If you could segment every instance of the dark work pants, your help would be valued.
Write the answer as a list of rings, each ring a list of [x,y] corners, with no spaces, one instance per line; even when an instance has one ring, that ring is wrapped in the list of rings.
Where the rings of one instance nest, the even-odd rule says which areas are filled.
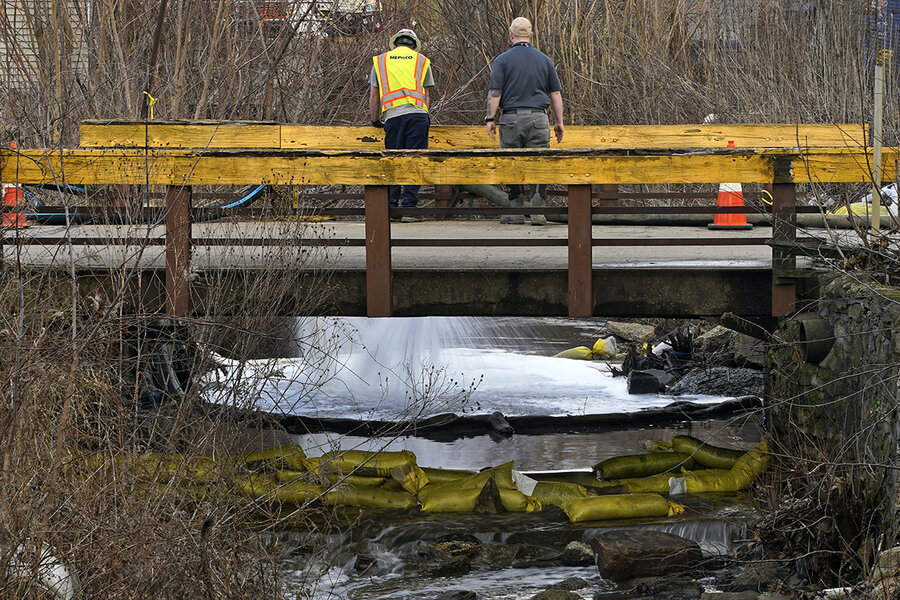
[[[427,149],[430,118],[426,113],[415,112],[402,115],[388,119],[384,124],[386,149]],[[390,205],[397,206],[399,202],[402,207],[409,208],[417,207],[419,186],[415,185],[401,186],[393,185],[389,187]]]

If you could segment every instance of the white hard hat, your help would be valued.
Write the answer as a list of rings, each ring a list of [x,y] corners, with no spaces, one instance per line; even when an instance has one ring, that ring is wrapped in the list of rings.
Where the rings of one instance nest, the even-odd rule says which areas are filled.
[[[401,29],[390,38],[390,49],[392,50],[396,48],[398,39],[405,37],[410,39],[414,44],[414,49],[418,49],[421,45],[420,41],[413,30],[409,29]]]

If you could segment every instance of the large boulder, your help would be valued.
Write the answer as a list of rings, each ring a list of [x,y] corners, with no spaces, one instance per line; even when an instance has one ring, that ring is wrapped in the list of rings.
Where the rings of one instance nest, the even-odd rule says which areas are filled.
[[[691,570],[701,561],[701,549],[696,542],[665,532],[646,530],[610,530],[596,532],[590,536],[590,545],[597,558],[598,571],[603,578],[616,582],[626,581],[639,577],[651,577],[682,574]]]
[[[615,336],[624,340],[640,343],[647,343],[653,340],[655,333],[655,328],[652,326],[633,323],[609,321],[606,325],[607,330]]]
[[[469,573],[473,568],[472,563],[481,555],[481,544],[458,540],[433,543],[428,544],[419,550],[419,556],[428,561],[428,572],[435,577],[457,577]]]
[[[734,357],[735,363],[741,366],[748,366],[762,369],[765,365],[766,361],[766,351],[767,347],[766,342],[741,333],[737,339],[737,343],[734,352]]]
[[[680,576],[652,577],[634,579],[624,584],[617,585],[614,592],[602,592],[595,594],[594,600],[700,600],[701,594],[701,586],[692,576]]]
[[[708,353],[720,351],[732,352],[736,346],[739,335],[736,331],[732,330],[720,325],[718,325],[693,339],[693,343],[695,347],[703,350]]]
[[[665,387],[660,381],[656,374],[649,371],[637,370],[632,370],[627,377],[627,389],[629,394],[646,394],[657,393],[663,390]]]
[[[592,549],[587,545],[578,541],[571,541],[564,549],[562,555],[562,561],[565,566],[589,566],[594,563]]]

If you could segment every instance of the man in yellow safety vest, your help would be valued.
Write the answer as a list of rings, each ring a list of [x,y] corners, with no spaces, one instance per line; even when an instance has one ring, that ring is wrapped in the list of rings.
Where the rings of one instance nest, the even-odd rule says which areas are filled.
[[[370,73],[370,87],[369,106],[372,125],[385,128],[385,148],[390,149],[424,149],[428,147],[428,132],[431,118],[428,113],[429,97],[429,88],[434,85],[429,59],[417,51],[422,46],[415,33],[408,29],[402,29],[390,38],[390,50],[373,58],[373,67]],[[419,186],[415,185],[389,186],[390,205],[412,208],[417,207]],[[414,222],[424,220],[418,216],[404,216],[402,222]]]

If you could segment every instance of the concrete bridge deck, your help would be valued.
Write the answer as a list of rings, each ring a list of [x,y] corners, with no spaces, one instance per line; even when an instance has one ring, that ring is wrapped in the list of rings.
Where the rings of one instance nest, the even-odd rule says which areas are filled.
[[[365,237],[365,224],[361,222],[336,221],[316,222],[255,221],[193,224],[192,265],[195,270],[214,268],[234,269],[287,268],[365,270],[365,248],[360,245],[340,245],[340,240],[362,241]],[[594,268],[668,267],[673,268],[730,267],[771,268],[771,249],[763,243],[772,236],[772,228],[758,226],[750,231],[716,232],[704,227],[593,225],[592,236],[596,239],[626,239],[628,246],[595,246],[591,252]],[[438,269],[470,271],[491,270],[554,270],[567,268],[567,250],[564,245],[520,247],[513,246],[463,247],[440,246],[393,247],[391,264],[395,270]],[[68,234],[74,242],[71,256],[77,268],[119,268],[124,265],[152,269],[165,267],[164,246],[159,245],[165,235],[165,225],[76,225],[69,229]],[[437,220],[417,223],[391,223],[391,239],[396,244],[408,240],[497,240],[567,240],[566,223],[550,223],[542,228],[526,225],[500,225],[497,220]],[[67,265],[71,255],[50,243],[66,239],[68,231],[62,226],[32,226],[18,233],[24,237],[48,243],[22,245],[21,257],[24,264],[35,266]],[[755,245],[711,245],[653,246],[654,240],[672,238],[708,243],[716,239],[751,238],[759,242]],[[13,232],[7,231],[4,240],[4,260],[11,260],[14,252]],[[299,239],[333,240],[336,246],[288,245]],[[227,245],[204,245],[204,239],[235,240]],[[101,242],[116,238],[128,238],[128,245],[114,245]],[[253,240],[267,239],[271,246],[253,245]],[[156,245],[150,245],[137,252],[146,240],[157,240]],[[83,244],[89,239],[98,243]]]
[[[757,226],[751,231],[711,231],[704,227],[593,225],[591,234],[595,240],[616,239],[635,246],[594,246],[592,250],[593,314],[607,316],[718,316],[727,311],[749,317],[771,316],[772,250],[763,243],[773,235],[770,227]],[[401,246],[392,248],[394,315],[567,315],[567,247],[561,245],[548,247],[493,246],[489,247]],[[197,312],[216,312],[205,298],[204,276],[211,282],[223,270],[248,279],[270,276],[296,277],[298,298],[311,278],[327,278],[335,297],[331,311],[348,315],[366,315],[365,223],[350,221],[319,222],[257,221],[193,224],[191,265],[196,277],[193,306]],[[140,268],[152,297],[164,298],[165,226],[131,225],[74,225],[67,234],[77,242],[70,249],[49,243],[66,237],[65,227],[37,226],[5,234],[4,261],[16,260],[12,236],[17,234],[45,244],[22,244],[17,258],[29,266],[65,266],[73,259],[78,272],[88,277],[127,266]],[[405,240],[520,239],[560,241],[564,245],[568,229],[564,223],[550,223],[546,226],[500,225],[496,220],[445,220],[391,224],[391,237],[395,244]],[[743,239],[754,245],[700,245],[652,246],[660,238],[679,238],[687,242],[706,243],[719,239]],[[334,240],[335,246],[294,245],[298,240]],[[133,240],[127,245],[99,245],[104,240],[118,237]],[[203,244],[204,240],[237,240],[226,245]],[[290,315],[291,301],[273,311]],[[269,246],[253,245],[264,238]],[[154,240],[154,244],[142,245],[141,240]],[[348,240],[356,245],[339,245]]]

